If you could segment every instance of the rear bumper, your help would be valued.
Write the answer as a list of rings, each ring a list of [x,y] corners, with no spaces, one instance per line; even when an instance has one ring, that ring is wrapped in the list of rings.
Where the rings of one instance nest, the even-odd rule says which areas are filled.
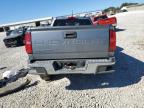
[[[4,42],[6,46],[16,45],[17,44],[17,40],[15,39],[4,39],[3,42]]]
[[[17,38],[12,38],[4,39],[3,41],[5,45],[5,46],[9,47],[14,46],[23,46],[24,45],[23,40],[23,38],[21,37],[15,37]]]
[[[32,74],[40,74],[38,75],[43,74],[53,75],[62,74],[96,74],[107,73],[111,73],[115,71],[113,67],[115,63],[115,57],[111,57],[107,59],[82,59],[85,60],[85,66],[80,68],[76,68],[72,70],[70,69],[63,68],[58,70],[55,70],[53,66],[54,61],[56,61],[56,60],[40,61],[36,61],[32,63],[28,63],[30,64],[28,65],[30,69],[31,69],[29,73]],[[76,60],[72,60],[75,61],[79,61],[78,59],[74,59]],[[65,61],[67,60],[62,60]]]

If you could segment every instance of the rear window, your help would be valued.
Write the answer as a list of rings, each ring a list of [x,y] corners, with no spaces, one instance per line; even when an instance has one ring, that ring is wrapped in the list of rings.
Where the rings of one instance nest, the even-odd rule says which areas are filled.
[[[14,35],[23,33],[23,31],[21,30],[14,30],[8,35]]]
[[[88,19],[56,19],[53,25],[54,26],[76,26],[87,25],[91,25],[91,21]]]

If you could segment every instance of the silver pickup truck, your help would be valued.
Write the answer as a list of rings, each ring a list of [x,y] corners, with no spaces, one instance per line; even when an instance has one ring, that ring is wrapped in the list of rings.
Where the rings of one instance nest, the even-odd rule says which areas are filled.
[[[114,63],[115,65],[115,60],[114,53],[116,46],[116,34],[113,27],[111,25],[101,26],[96,26],[92,25],[92,22],[90,18],[80,18],[71,17],[67,18],[58,18],[54,19],[52,25],[48,27],[44,27],[30,28],[27,32],[25,36],[25,45],[26,51],[29,57],[29,67],[33,70],[37,70],[32,72],[35,74],[39,74],[44,80],[46,80],[50,77],[47,77],[51,75],[64,74],[90,74],[109,73],[114,71],[113,68]]]

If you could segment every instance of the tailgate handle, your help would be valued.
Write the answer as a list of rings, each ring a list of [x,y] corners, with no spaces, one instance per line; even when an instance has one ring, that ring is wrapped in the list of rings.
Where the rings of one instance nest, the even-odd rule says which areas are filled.
[[[66,32],[64,38],[67,39],[77,38],[77,32]]]

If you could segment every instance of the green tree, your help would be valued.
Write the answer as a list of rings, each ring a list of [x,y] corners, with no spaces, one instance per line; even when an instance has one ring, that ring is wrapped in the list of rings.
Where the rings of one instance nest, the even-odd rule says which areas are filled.
[[[120,8],[124,7],[124,6],[137,5],[139,3],[124,3],[122,4],[121,4]]]

